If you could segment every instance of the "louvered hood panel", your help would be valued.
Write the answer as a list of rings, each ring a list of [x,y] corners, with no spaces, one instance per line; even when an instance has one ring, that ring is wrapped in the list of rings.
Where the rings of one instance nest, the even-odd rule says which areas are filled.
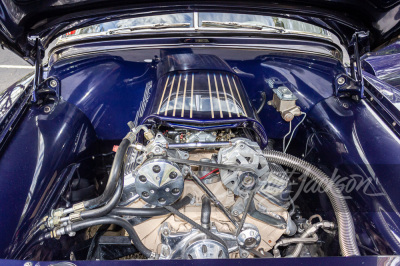
[[[226,62],[219,58],[213,55],[205,55],[181,54],[179,55],[169,55],[163,60],[158,68],[158,73],[159,79],[155,90],[152,94],[154,98],[151,108],[150,114],[166,117],[188,119],[202,120],[223,119],[251,118],[255,119],[255,115],[240,80]]]

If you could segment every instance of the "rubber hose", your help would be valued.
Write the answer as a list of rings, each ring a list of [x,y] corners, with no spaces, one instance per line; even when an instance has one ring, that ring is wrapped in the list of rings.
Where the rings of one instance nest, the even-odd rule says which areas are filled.
[[[105,216],[112,211],[119,202],[123,191],[123,177],[121,177],[116,190],[110,201],[106,204],[98,208],[85,211],[81,211],[80,215],[83,220],[104,216]],[[121,171],[121,176],[123,172],[124,171]]]
[[[131,140],[125,137],[120,144],[116,153],[112,166],[106,187],[104,191],[100,196],[90,200],[84,201],[84,207],[89,210],[96,208],[103,205],[111,199],[114,194],[121,175],[120,175],[123,164],[124,158],[127,150],[131,143]]]
[[[111,214],[119,216],[123,216],[124,215],[128,216],[149,217],[160,216],[171,213],[171,212],[163,207],[159,208],[135,208],[119,207],[112,209]],[[171,205],[172,206],[176,209],[180,209],[190,203],[193,197],[190,193],[183,198],[179,201]]]
[[[142,254],[148,258],[153,257],[151,258],[156,258],[157,255],[154,253],[143,244],[133,227],[129,222],[122,218],[114,216],[108,216],[104,217],[96,218],[73,223],[67,226],[65,230],[67,234],[71,232],[76,232],[89,227],[97,225],[112,224],[120,226],[126,230],[132,243]]]
[[[209,229],[210,229],[211,217],[211,202],[209,198],[205,195],[202,197],[202,201],[201,218],[201,224],[204,228]]]
[[[310,178],[322,187],[329,198],[335,213],[337,221],[339,234],[339,242],[341,250],[343,256],[360,256],[360,254],[356,240],[356,236],[354,223],[347,204],[341,192],[334,182],[325,174],[315,166],[301,159],[291,155],[276,151],[270,150],[266,150],[263,154],[267,161],[289,167],[301,172]]]

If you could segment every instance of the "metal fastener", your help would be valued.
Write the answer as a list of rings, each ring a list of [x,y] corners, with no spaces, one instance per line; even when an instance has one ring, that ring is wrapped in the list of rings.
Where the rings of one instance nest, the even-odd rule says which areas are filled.
[[[58,83],[57,81],[53,79],[54,80],[51,80],[49,84],[50,86],[50,87],[54,88],[57,87]]]
[[[398,124],[395,122],[393,122],[392,125],[395,126]]]
[[[52,110],[51,109],[49,106],[45,106],[44,108],[44,112],[47,113],[48,113]]]
[[[171,172],[169,175],[169,176],[170,179],[174,179],[179,175],[175,172]]]
[[[343,85],[345,82],[346,81],[344,77],[340,77],[340,79],[339,77],[337,81],[338,85]]]
[[[158,165],[154,165],[152,169],[154,171],[152,172],[159,173],[161,171],[161,167]]]

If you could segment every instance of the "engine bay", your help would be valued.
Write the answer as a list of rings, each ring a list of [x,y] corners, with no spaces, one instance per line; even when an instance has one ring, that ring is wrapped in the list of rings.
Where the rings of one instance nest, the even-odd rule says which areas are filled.
[[[122,140],[109,141],[107,137],[111,131],[105,131],[104,121],[96,130],[100,148],[74,165],[70,179],[61,194],[61,201],[54,202],[50,211],[43,212],[40,221],[31,227],[28,239],[34,249],[23,252],[21,246],[15,249],[14,256],[24,258],[68,258],[74,260],[156,259],[162,260],[189,259],[224,259],[343,256],[359,256],[360,252],[357,242],[353,216],[342,190],[328,174],[327,168],[315,154],[318,134],[326,138],[322,145],[339,143],[329,139],[332,135],[321,130],[315,131],[306,118],[313,115],[306,103],[314,95],[305,98],[281,77],[263,77],[269,94],[251,92],[261,99],[256,103],[243,82],[249,74],[232,67],[218,56],[201,54],[178,54],[170,53],[152,61],[148,68],[155,76],[143,83],[145,92],[134,116],[127,120],[118,117],[111,120],[123,120],[126,128]],[[337,115],[340,102],[328,99],[323,114],[330,113],[330,106]],[[41,249],[41,245],[55,245],[53,253]]]

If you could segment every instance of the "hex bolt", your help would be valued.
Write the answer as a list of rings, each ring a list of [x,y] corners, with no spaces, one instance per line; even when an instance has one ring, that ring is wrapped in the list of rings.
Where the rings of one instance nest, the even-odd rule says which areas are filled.
[[[349,109],[349,104],[347,103],[343,103],[343,107],[347,109],[348,107]]]
[[[140,181],[142,182],[146,182],[147,180],[147,179],[144,175],[140,175],[139,178]]]
[[[176,188],[172,189],[171,193],[172,191],[172,194],[176,195],[179,194],[180,190],[179,188]]]
[[[58,83],[57,81],[53,79],[54,80],[51,80],[49,84],[50,86],[50,87],[54,88],[57,87]]]
[[[154,165],[152,169],[154,173],[159,173],[161,171],[161,167],[158,165]]]
[[[234,209],[233,214],[234,216],[238,216],[239,215],[239,211],[235,210]]]
[[[44,112],[47,113],[48,113],[52,110],[51,109],[49,106],[45,106],[44,108]]]
[[[25,261],[24,266],[33,266],[33,263],[31,262],[26,262]]]
[[[174,179],[179,175],[175,172],[171,172],[169,175],[169,176],[170,179]]]
[[[169,192],[170,190],[171,189],[167,187],[166,189],[165,187],[165,192]]]
[[[346,81],[344,77],[339,77],[337,81],[338,86],[339,85],[343,85],[345,82]]]
[[[395,126],[398,124],[395,122],[393,122],[392,125]]]
[[[160,204],[163,204],[167,201],[163,198],[159,198],[158,201]]]
[[[142,191],[142,196],[145,198],[149,197],[149,193],[145,191],[143,193]]]

